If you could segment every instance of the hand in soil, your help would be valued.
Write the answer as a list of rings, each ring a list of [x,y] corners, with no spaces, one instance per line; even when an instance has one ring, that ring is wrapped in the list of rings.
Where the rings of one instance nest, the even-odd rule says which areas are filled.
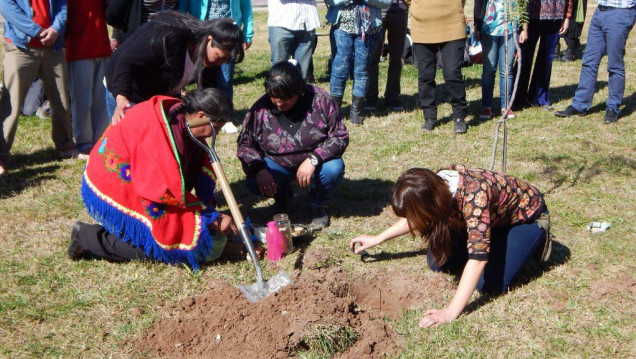
[[[433,327],[443,323],[450,322],[456,318],[446,309],[440,310],[427,310],[422,318],[419,323],[419,327],[426,328]]]
[[[377,245],[382,242],[377,236],[361,235],[351,240],[349,245],[351,250],[353,250],[355,254],[360,254],[367,249]]]

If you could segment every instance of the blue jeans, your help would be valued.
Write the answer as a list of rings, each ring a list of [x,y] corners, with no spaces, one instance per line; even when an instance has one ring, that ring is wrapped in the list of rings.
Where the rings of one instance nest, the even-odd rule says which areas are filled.
[[[541,248],[545,240],[545,232],[535,223],[528,223],[506,228],[492,228],[489,260],[478,283],[477,288],[480,293],[502,293],[508,291],[510,285],[526,262]],[[430,268],[434,271],[448,271],[461,273],[468,259],[466,244],[467,236],[465,232],[454,236],[451,246],[451,253],[444,265],[439,266],[429,250],[427,256],[427,261]]]
[[[295,31],[280,27],[268,27],[269,31],[269,41],[271,48],[271,58],[272,64],[282,61],[286,61],[291,57],[297,60],[301,68],[303,77],[306,80],[316,39],[315,30],[299,30]]]
[[[579,83],[571,105],[578,111],[585,111],[590,108],[594,94],[599,65],[603,55],[608,54],[608,86],[609,94],[606,105],[607,109],[618,113],[623,99],[625,87],[625,75],[624,58],[627,38],[634,25],[636,17],[636,8],[626,9],[614,9],[602,11],[597,8],[591,20],[586,48],[582,60],[582,66]]]
[[[233,98],[233,77],[235,66],[235,64],[231,63],[227,63],[220,66],[221,71],[217,73],[217,77],[216,81],[218,88],[222,90],[228,97],[231,101]]]
[[[558,32],[561,26],[562,20],[548,20],[530,19],[529,24],[528,37],[527,41],[521,44],[521,70],[515,102],[515,106],[524,106],[526,101],[535,106],[545,106],[550,105],[549,92],[552,66],[554,55],[554,50],[559,40],[559,36]],[[538,42],[539,46],[533,68],[533,56]],[[532,80],[529,79],[532,72]]]
[[[106,88],[105,89],[105,98],[107,114],[108,114],[109,124],[112,119],[115,110],[117,106],[116,100],[112,93]],[[130,101],[130,106],[129,108],[134,106],[137,103]]]
[[[505,36],[492,36],[488,34],[482,33],[481,38],[483,53],[483,69],[481,81],[482,89],[482,107],[492,107],[495,76],[496,69],[499,68],[500,101],[500,105],[502,109],[506,108],[506,93],[508,101],[511,100],[513,85],[513,66],[515,50],[514,37],[510,35],[507,42],[508,50],[506,56],[506,45]],[[506,77],[506,67],[508,72],[507,82]]]
[[[321,206],[328,200],[330,196],[340,183],[344,175],[345,167],[343,160],[339,157],[325,162],[318,166],[312,177],[309,195],[310,206]],[[266,156],[265,162],[277,185],[278,191],[274,198],[276,199],[291,192],[291,182],[295,181],[297,168],[289,169],[281,166]],[[256,177],[247,177],[247,184],[250,191],[255,194],[259,195],[261,194],[256,181]]]
[[[353,63],[353,68],[354,80],[352,94],[357,97],[365,97],[368,79],[368,70],[372,57],[372,53],[377,47],[383,36],[383,32],[377,32],[371,35],[367,34],[364,42],[360,36],[337,29],[334,30],[335,48],[335,52],[332,65],[330,83],[330,95],[338,97],[343,97],[346,82],[349,77],[350,67]]]
[[[105,96],[105,90],[102,84],[106,67],[107,58],[95,58],[68,62],[69,74],[69,90],[71,102],[71,112],[73,135],[75,139],[77,148],[79,152],[87,154],[100,137],[111,121],[107,114],[106,105],[103,100]]]

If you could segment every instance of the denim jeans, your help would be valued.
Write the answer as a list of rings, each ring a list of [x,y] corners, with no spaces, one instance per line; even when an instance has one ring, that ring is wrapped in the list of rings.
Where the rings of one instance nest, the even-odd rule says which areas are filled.
[[[387,77],[387,81],[384,96],[387,103],[396,101],[401,92],[400,82],[402,67],[402,58],[407,29],[408,16],[408,12],[392,12],[386,14],[383,23],[382,37],[378,43],[372,55],[371,61],[369,65],[368,75],[369,77],[366,96],[366,100],[368,104],[372,104],[376,103],[379,95],[378,86],[378,74],[380,57],[382,55],[385,33],[388,41],[389,63]]]
[[[105,90],[105,98],[107,114],[108,114],[109,124],[112,119],[115,110],[117,106],[116,100],[112,93],[107,89],[105,85],[104,84]],[[130,107],[134,106],[137,103],[130,102]]]
[[[368,70],[371,59],[372,51],[377,47],[383,36],[382,31],[367,35],[363,42],[361,36],[346,32],[339,29],[334,29],[335,48],[335,52],[332,65],[330,83],[330,94],[333,96],[342,97],[350,71],[350,68],[353,63],[353,70],[354,78],[352,94],[357,97],[365,97],[368,79]]]
[[[343,160],[339,157],[325,162],[317,167],[312,177],[309,195],[310,206],[321,206],[328,200],[330,196],[340,183],[344,175],[345,167]],[[267,168],[271,173],[278,188],[278,192],[274,198],[278,199],[279,196],[283,196],[291,191],[291,182],[295,180],[296,176],[297,168],[289,169],[281,166],[266,156],[265,161]],[[256,177],[247,177],[247,183],[249,190],[255,194],[260,195],[260,191],[256,182]]]
[[[506,45],[505,36],[492,36],[488,34],[482,33],[481,38],[483,53],[483,69],[481,81],[482,91],[482,107],[492,107],[495,76],[496,69],[499,68],[500,101],[500,105],[502,109],[506,108],[506,95],[510,102],[513,88],[513,66],[515,50],[514,37],[510,34],[507,42],[508,50],[506,56]],[[506,67],[508,72],[507,81],[501,79],[506,79]]]
[[[521,45],[521,67],[518,86],[515,101],[515,106],[523,106],[527,102],[535,106],[547,106],[551,104],[549,97],[549,92],[552,66],[554,55],[554,50],[559,41],[559,30],[563,20],[549,20],[529,19],[528,39]],[[540,45],[533,65],[533,59],[537,43]],[[530,81],[530,73],[532,73],[532,77]]]
[[[464,59],[464,54],[466,43],[465,39],[461,39],[443,43],[433,44],[413,43],[413,52],[416,65],[418,69],[418,94],[420,106],[423,110],[425,119],[437,119],[437,106],[435,98],[436,85],[435,78],[437,67],[437,52],[441,53],[442,61],[442,70],[446,88],[451,96],[451,105],[454,119],[464,119],[467,115],[468,104],[466,98],[465,84],[462,73],[462,66]]]
[[[71,104],[72,129],[78,151],[85,154],[89,153],[93,146],[97,141],[110,123],[112,117],[108,118],[106,106],[103,100],[105,95],[102,83],[104,76],[107,60],[106,58],[95,58],[69,62],[69,89]]]
[[[231,63],[227,63],[220,66],[220,70],[217,74],[216,85],[217,83],[218,88],[222,90],[228,97],[231,101],[233,98],[233,79],[235,64]]]
[[[301,68],[303,77],[305,80],[307,77],[310,63],[316,39],[315,30],[290,30],[280,27],[275,27],[269,26],[269,41],[271,49],[271,58],[272,64],[282,61],[286,61],[291,57],[297,60]]]
[[[477,288],[480,293],[502,293],[508,291],[509,287],[525,263],[541,248],[545,240],[545,231],[539,228],[538,223],[527,223],[505,228],[492,228],[491,233],[491,240],[489,258],[482,275],[479,280]],[[461,274],[468,259],[468,255],[466,247],[467,234],[464,230],[460,235],[453,236],[450,255],[442,266],[438,265],[429,249],[427,256],[427,261],[430,268],[434,271],[448,271]]]
[[[582,66],[579,83],[572,102],[572,106],[579,111],[586,111],[591,106],[596,84],[599,65],[603,55],[608,54],[608,87],[609,93],[606,105],[607,109],[618,113],[623,99],[625,87],[625,75],[624,58],[627,38],[634,25],[636,17],[636,8],[626,9],[614,9],[602,11],[597,8],[591,20],[586,48],[582,60]]]

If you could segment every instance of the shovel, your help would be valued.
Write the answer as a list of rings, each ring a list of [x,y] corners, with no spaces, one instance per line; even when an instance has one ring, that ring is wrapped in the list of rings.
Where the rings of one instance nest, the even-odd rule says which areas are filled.
[[[187,121],[187,129],[188,133],[195,143],[205,150],[208,155],[224,196],[229,207],[234,221],[238,228],[240,236],[248,252],[254,266],[256,273],[257,279],[256,283],[249,285],[239,285],[238,287],[245,296],[251,302],[256,302],[276,292],[285,286],[292,284],[292,281],[286,273],[282,271],[267,281],[262,278],[262,270],[254,249],[253,243],[247,227],[228,182],[215,149],[216,132],[209,118],[201,118],[190,121]],[[206,126],[211,126],[213,135],[210,148],[204,143],[196,138],[191,131],[191,128]]]

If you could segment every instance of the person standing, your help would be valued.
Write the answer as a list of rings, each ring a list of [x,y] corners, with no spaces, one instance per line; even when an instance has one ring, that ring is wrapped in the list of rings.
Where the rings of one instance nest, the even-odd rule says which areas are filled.
[[[516,28],[513,23],[516,23],[511,16],[506,17],[505,5],[511,4],[510,10],[516,8],[516,1],[510,2],[503,0],[475,0],[474,8],[475,20],[475,40],[482,43],[483,55],[483,66],[481,82],[482,98],[482,108],[478,118],[482,120],[487,120],[493,117],[492,104],[496,69],[499,68],[500,106],[502,116],[508,104],[512,98],[513,82],[513,65],[516,49],[514,39]],[[514,118],[514,113],[509,109],[508,118]]]
[[[382,38],[372,55],[368,71],[369,80],[366,95],[367,104],[364,108],[373,111],[377,108],[378,94],[378,71],[380,59],[383,51],[385,35],[388,40],[388,45],[389,63],[386,86],[384,95],[386,104],[392,111],[402,111],[403,107],[398,98],[401,92],[400,83],[402,67],[402,57],[408,26],[407,27],[409,6],[405,0],[392,0],[390,7],[383,11],[382,34]]]
[[[573,0],[573,9],[572,20],[567,32],[562,36],[565,42],[567,47],[565,51],[561,54],[559,45],[555,53],[557,56],[556,60],[560,62],[570,62],[574,61],[578,58],[581,45],[580,39],[583,29],[587,6],[587,0]]]
[[[578,86],[571,104],[564,110],[554,113],[560,117],[568,117],[576,115],[584,116],[592,104],[600,62],[606,53],[608,57],[608,71],[609,75],[608,82],[609,95],[607,101],[604,122],[609,124],[617,121],[625,90],[625,71],[624,60],[627,38],[634,25],[636,17],[636,0],[599,0],[597,8],[591,20],[586,47],[582,61],[582,67]]]
[[[320,21],[315,0],[268,0],[268,21],[269,41],[271,48],[271,60],[273,65],[279,62],[288,60],[290,57],[295,59],[299,64],[301,68],[303,79],[307,80],[313,50],[316,40],[315,29],[320,26]]]
[[[367,2],[347,0],[327,0],[328,10],[326,18],[332,25],[335,48],[335,54],[332,54],[333,58],[330,80],[330,92],[340,107],[345,89],[346,83],[350,76],[350,70],[353,66],[353,77],[352,100],[350,115],[351,124],[359,125],[363,123],[362,111],[368,84],[368,73],[373,51],[378,47],[383,37],[382,28],[382,14],[381,9],[386,8],[390,5],[390,0],[371,0]]]
[[[4,33],[5,39],[3,65],[4,74],[3,81],[3,95],[0,104],[0,123],[2,123],[0,141],[0,178],[6,176],[5,162],[9,155],[14,140],[19,115],[29,87],[38,74],[44,83],[45,93],[51,104],[52,112],[52,137],[58,155],[63,158],[77,157],[77,151],[72,137],[67,90],[67,65],[64,58],[64,32],[66,27],[67,9],[66,0],[2,0],[0,4],[0,13],[5,18]]]
[[[522,58],[517,91],[514,102],[514,108],[520,109],[528,105],[542,107],[548,110],[552,109],[549,94],[552,64],[554,57],[554,50],[559,40],[559,36],[565,34],[569,27],[569,22],[572,15],[572,0],[529,0],[527,8],[529,23],[524,28],[519,37]],[[539,47],[533,67],[533,60],[537,43]]]
[[[418,69],[418,94],[420,106],[423,110],[425,122],[421,128],[425,131],[432,131],[437,124],[437,106],[435,98],[435,92],[436,88],[435,75],[437,68],[437,54],[440,53],[442,58],[442,70],[446,87],[451,96],[452,115],[454,122],[454,131],[458,134],[466,133],[467,127],[465,121],[468,105],[466,98],[465,84],[462,73],[462,67],[466,43],[466,29],[463,0],[412,0],[410,6],[410,22],[415,62]]]
[[[105,89],[102,84],[104,77],[107,59],[111,53],[108,31],[104,14],[106,0],[68,0],[68,10],[67,29],[65,37],[66,43],[66,57],[69,69],[69,88],[71,104],[71,113],[73,133],[80,156],[87,156],[94,145],[110,123],[104,100],[105,96]]]

